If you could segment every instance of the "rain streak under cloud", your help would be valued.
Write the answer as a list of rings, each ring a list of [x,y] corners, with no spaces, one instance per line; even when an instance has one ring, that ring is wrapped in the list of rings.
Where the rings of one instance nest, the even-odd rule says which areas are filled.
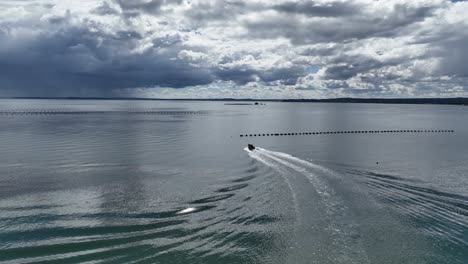
[[[467,96],[468,86],[468,2],[440,0],[357,0],[353,1],[333,0],[300,1],[176,0],[108,0],[100,1],[0,0],[0,96],[127,96],[177,98],[224,98],[304,98],[357,97],[445,97]]]

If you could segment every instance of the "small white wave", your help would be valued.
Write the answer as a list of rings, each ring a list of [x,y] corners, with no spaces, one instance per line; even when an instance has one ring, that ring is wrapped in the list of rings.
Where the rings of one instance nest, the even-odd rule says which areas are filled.
[[[190,207],[185,209],[184,209],[177,212],[176,214],[178,215],[182,214],[186,214],[191,213],[196,211],[196,208],[192,207]]]

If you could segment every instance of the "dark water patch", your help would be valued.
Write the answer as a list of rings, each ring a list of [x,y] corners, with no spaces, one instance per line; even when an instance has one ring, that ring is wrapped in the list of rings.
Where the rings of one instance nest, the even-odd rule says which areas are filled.
[[[123,213],[113,212],[104,213],[84,214],[62,214],[64,215],[43,213],[21,216],[8,217],[0,218],[0,223],[4,221],[11,221],[11,223],[21,224],[30,223],[49,222],[67,220],[83,220],[106,219],[145,219],[149,220],[164,219],[171,218],[177,216],[177,212],[180,210],[168,210],[170,211],[158,212],[149,212],[134,214]],[[202,211],[207,209],[203,207],[199,207],[197,211]]]
[[[239,214],[232,217],[228,218],[228,221],[233,224],[242,224],[247,221],[253,218],[255,216],[250,215],[246,216],[244,216],[248,214],[244,212],[244,213]]]
[[[260,235],[248,237],[249,232],[243,232],[238,236],[239,232],[229,231],[215,231],[199,235],[196,235],[185,241],[164,250],[161,248],[149,249],[136,253],[132,253],[111,263],[126,263],[126,261],[136,261],[136,263],[227,263],[257,263],[262,254],[268,253],[269,236]],[[183,245],[195,241],[204,241],[195,248],[183,249]],[[253,241],[248,241],[249,238]]]
[[[102,248],[117,246],[148,239],[154,239],[168,237],[172,237],[174,238],[184,236],[185,234],[176,229],[177,230],[164,231],[147,234],[121,238],[102,239],[90,241],[47,245],[12,248],[0,250],[0,260],[6,261],[7,260],[11,260],[19,258],[27,258],[38,257],[46,255],[56,255]]]
[[[208,264],[231,263],[235,264],[240,263],[252,263],[252,257],[249,257],[249,252],[242,254],[217,253],[213,254],[210,250],[205,250],[206,254],[200,254],[196,255],[191,252],[191,250],[179,250],[175,251],[165,252],[160,252],[157,254],[150,257],[139,260],[137,263],[148,264],[152,264],[179,263]]]
[[[238,232],[234,231],[225,231],[218,229],[215,230],[203,233],[201,232],[197,234],[196,234],[185,241],[186,242],[202,242],[198,244],[201,246],[206,246],[210,244],[212,245],[216,242],[222,242],[224,241],[234,234]],[[210,226],[214,226],[218,224],[219,223],[214,223]]]
[[[125,255],[112,260],[110,263],[116,264],[139,263],[161,263],[156,260],[152,262],[148,261],[156,255],[160,254],[162,252],[167,252],[174,248],[184,245],[184,242],[177,242],[169,245],[163,246],[157,246],[153,245],[144,247],[146,248],[141,248],[141,250],[137,250],[127,251]]]
[[[86,253],[88,252],[82,252],[76,256],[66,257],[58,256],[57,259],[52,259],[41,261],[33,262],[39,264],[57,264],[80,263],[102,261],[108,261],[113,263],[115,259],[121,258],[127,256],[129,252],[143,252],[151,249],[155,250],[155,248],[150,245],[137,245],[139,246],[134,246],[119,248],[111,248],[102,250],[98,250],[98,252]]]
[[[26,224],[47,223],[53,222],[59,220],[63,220],[64,216],[51,214],[41,213],[37,214],[24,216],[18,216],[6,217],[0,218],[0,223],[4,222],[8,222],[15,225]]]
[[[257,168],[253,166],[250,167],[244,170],[242,174],[248,174],[246,175],[254,174],[258,172],[258,168]]]
[[[241,182],[249,181],[257,177],[256,175],[250,175],[252,176],[247,176],[237,179],[233,180],[232,182],[236,183]]]
[[[131,225],[100,226],[96,227],[65,228],[45,228],[27,231],[5,232],[0,235],[0,240],[13,242],[16,241],[29,241],[33,240],[57,238],[96,236],[97,235],[102,236],[110,234],[114,234],[131,233],[145,231],[150,231],[167,227],[180,225],[186,223],[186,220],[174,220],[172,221],[158,222],[149,224]]]
[[[220,193],[229,192],[242,189],[248,186],[248,184],[240,184],[232,186],[229,187],[221,188],[215,191],[218,192],[222,192]]]
[[[92,213],[82,214],[78,213],[74,214],[66,214],[62,215],[56,214],[50,214],[42,213],[30,215],[1,218],[0,217],[0,221],[6,221],[13,220],[18,222],[16,223],[28,223],[45,222],[49,222],[61,220],[88,219],[92,220],[95,219],[147,219],[151,220],[171,218],[177,216],[177,212],[180,210],[169,210],[167,211],[155,212],[131,213],[108,212],[100,213]],[[210,208],[212,207],[199,207],[199,212]]]
[[[217,195],[204,198],[195,200],[189,203],[192,204],[200,204],[214,202],[227,199],[232,197],[236,194],[225,194],[221,195]]]
[[[273,223],[278,221],[278,219],[267,215],[260,215],[262,216],[258,216],[238,217],[234,219],[233,219],[232,223],[237,224],[248,225],[257,224],[261,225]]]
[[[233,208],[228,209],[226,212],[226,214],[231,214],[237,212],[245,207],[243,206],[245,205],[241,205]]]
[[[0,207],[0,212],[3,211],[16,211],[21,212],[33,210],[46,210],[63,207],[64,206],[54,205],[31,205],[29,206],[20,206],[4,207]]]
[[[123,219],[147,219],[151,220],[158,219],[164,219],[171,218],[177,216],[179,211],[183,209],[179,208],[180,209],[175,209],[171,210],[156,212],[129,213],[118,213],[116,212],[91,214],[81,215],[81,217],[89,218],[104,219],[120,218]],[[198,212],[208,210],[214,208],[214,206],[201,206],[196,208]]]
[[[109,263],[134,263],[135,260],[141,260],[150,256],[154,256],[163,252],[167,252],[184,245],[185,241],[172,242],[162,245],[156,244],[152,241],[147,241],[144,240],[134,243],[122,245],[83,251],[74,252],[70,253],[53,255],[48,255],[41,257],[28,258],[27,260],[36,263],[94,263],[98,262]],[[34,261],[38,258],[46,260]],[[137,263],[143,263],[142,261]]]
[[[241,248],[248,248],[246,249],[253,247],[258,246],[258,241],[274,241],[274,239],[272,239],[271,234],[266,233],[248,232],[237,232],[224,241],[222,244],[218,245],[219,246],[229,243]]]
[[[249,220],[244,223],[246,225],[256,224],[263,225],[270,224],[276,222],[280,221],[278,220],[280,219],[266,215],[262,215],[253,218]]]
[[[144,232],[123,237],[100,239],[76,242],[31,246],[4,249],[0,250],[0,261],[14,260],[20,258],[35,258],[45,256],[69,254],[69,253],[80,252],[99,249],[101,248],[124,247],[133,243],[140,243],[157,239],[181,239],[189,236],[206,229],[206,226],[192,229],[188,229],[180,228],[161,231]]]
[[[236,233],[227,234],[217,243],[211,244],[211,250],[200,251],[193,254],[196,258],[195,263],[257,263],[266,256],[263,255],[269,254],[270,250],[275,246],[276,239],[267,233],[247,232],[234,232]],[[216,260],[220,260],[221,262],[216,262]],[[228,262],[222,262],[224,260]]]

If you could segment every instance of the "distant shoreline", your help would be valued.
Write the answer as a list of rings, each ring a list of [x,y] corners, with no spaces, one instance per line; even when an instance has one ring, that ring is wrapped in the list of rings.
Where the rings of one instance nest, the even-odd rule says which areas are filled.
[[[59,100],[129,100],[152,101],[208,101],[231,102],[286,102],[309,103],[361,103],[384,104],[424,104],[447,105],[468,105],[468,98],[463,97],[455,98],[343,98],[321,99],[253,99],[247,98],[243,99],[225,98],[212,98],[198,99],[182,98],[178,99],[174,98],[170,99],[164,98],[147,98],[125,97],[115,97],[111,98],[103,97],[0,97],[0,99],[26,99]],[[245,105],[238,103],[233,103],[232,105]]]

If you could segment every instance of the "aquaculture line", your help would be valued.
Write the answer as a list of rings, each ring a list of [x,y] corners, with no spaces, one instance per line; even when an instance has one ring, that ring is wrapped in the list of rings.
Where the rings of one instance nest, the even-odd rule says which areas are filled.
[[[454,133],[454,130],[359,130],[355,131],[343,131],[321,132],[310,132],[288,133],[273,133],[251,134],[241,134],[240,137],[254,137],[277,136],[288,136],[309,135],[342,134],[370,134],[393,133]]]

